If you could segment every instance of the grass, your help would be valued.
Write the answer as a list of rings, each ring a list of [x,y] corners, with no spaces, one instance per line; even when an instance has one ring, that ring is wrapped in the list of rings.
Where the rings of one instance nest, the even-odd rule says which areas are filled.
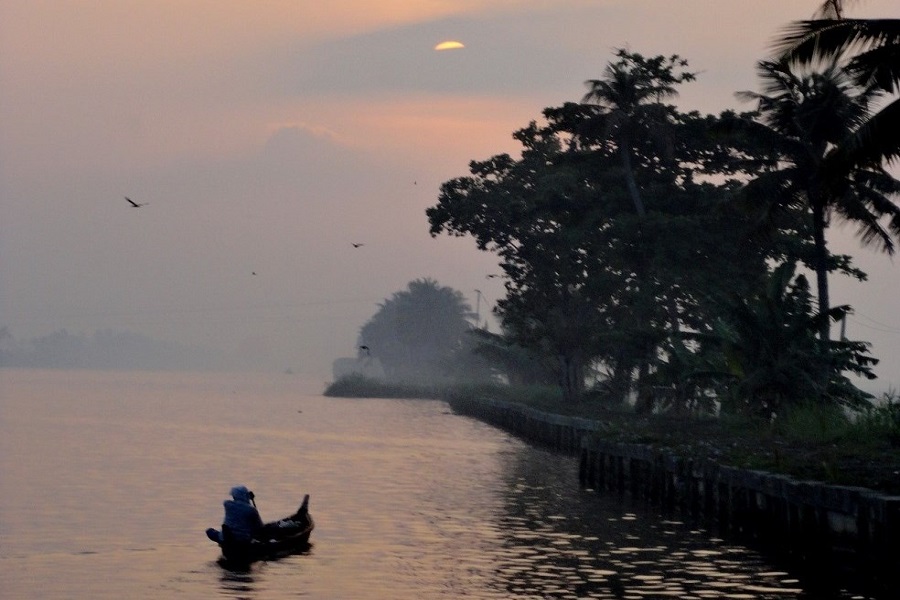
[[[731,415],[719,417],[701,417],[666,414],[638,415],[625,405],[614,405],[594,395],[574,404],[564,404],[557,388],[504,386],[495,384],[389,384],[357,377],[337,381],[325,391],[327,396],[429,398],[451,400],[455,397],[485,397],[519,403],[542,411],[583,417],[600,421],[605,436],[614,440],[670,448],[682,456],[711,459],[727,465],[786,474],[796,478],[822,481],[838,485],[860,486],[900,496],[900,397],[891,391],[867,411],[856,415],[848,415],[839,410],[809,405],[796,407],[772,423]]]

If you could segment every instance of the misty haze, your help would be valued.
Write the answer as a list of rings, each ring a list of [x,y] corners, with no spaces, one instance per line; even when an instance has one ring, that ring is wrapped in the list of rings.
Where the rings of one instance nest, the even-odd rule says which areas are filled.
[[[1,1],[0,12],[0,586],[9,598],[159,598],[336,599],[710,598],[880,600],[896,597],[900,484],[900,122],[897,0],[757,0],[753,2],[578,0],[205,0]]]

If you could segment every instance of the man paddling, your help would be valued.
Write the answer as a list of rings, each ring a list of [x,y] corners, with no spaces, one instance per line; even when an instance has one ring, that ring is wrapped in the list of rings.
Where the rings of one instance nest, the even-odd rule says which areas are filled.
[[[223,501],[225,514],[221,533],[213,529],[207,530],[207,535],[215,542],[225,541],[226,536],[232,541],[249,543],[255,538],[263,528],[263,522],[254,502],[254,494],[245,486],[234,486],[230,491],[231,499]]]
[[[223,530],[227,529],[235,541],[248,542],[255,538],[263,526],[263,522],[254,502],[254,493],[244,486],[236,486],[231,489],[230,494],[232,499],[224,501],[225,516],[223,524]]]

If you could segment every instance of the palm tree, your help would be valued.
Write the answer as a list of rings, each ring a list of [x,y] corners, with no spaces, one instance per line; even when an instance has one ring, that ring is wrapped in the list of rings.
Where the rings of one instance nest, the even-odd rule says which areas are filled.
[[[585,82],[590,89],[581,102],[598,104],[601,111],[597,116],[606,135],[616,144],[626,180],[627,188],[639,218],[643,220],[646,212],[635,178],[632,154],[636,145],[645,137],[661,139],[660,131],[668,122],[668,109],[661,101],[677,96],[676,85],[694,79],[694,74],[687,72],[675,73],[675,69],[687,66],[687,62],[676,55],[669,57],[659,56],[648,59],[638,54],[619,49],[616,53],[620,60],[608,64],[601,79],[589,80]]]
[[[798,65],[805,66],[821,61],[846,60],[846,68],[858,85],[864,88],[874,87],[890,95],[900,91],[900,19],[848,19],[843,17],[843,1],[829,0],[823,4],[817,14],[821,18],[791,23],[773,47],[777,54]],[[842,151],[834,156],[834,162],[861,164],[897,160],[900,155],[900,99],[895,97],[855,132],[853,143],[844,144]]]
[[[677,96],[676,85],[695,79],[694,74],[683,70],[688,62],[677,55],[646,58],[640,54],[618,49],[616,53],[618,60],[608,63],[601,79],[593,79],[585,82],[589,89],[581,101],[597,106],[588,121],[590,129],[596,129],[602,144],[616,151],[624,175],[627,192],[632,201],[639,224],[640,246],[644,255],[635,266],[635,287],[650,289],[654,282],[642,239],[646,210],[637,182],[636,171],[637,161],[643,159],[645,163],[653,163],[655,159],[646,157],[648,149],[657,152],[657,162],[669,159],[673,153],[674,121],[674,109],[663,101]],[[652,400],[645,385],[655,347],[647,330],[650,317],[647,307],[637,307],[633,315],[633,337],[640,339],[642,348],[638,352],[644,356],[638,360],[638,409],[651,406]]]
[[[900,183],[887,172],[881,163],[844,164],[841,169],[833,158],[846,152],[846,144],[852,144],[859,129],[868,120],[870,104],[881,92],[873,87],[861,88],[835,63],[818,72],[797,74],[788,59],[777,61],[761,61],[757,67],[763,83],[763,93],[741,92],[737,96],[758,102],[758,118],[749,128],[778,152],[779,159],[774,168],[764,172],[747,187],[747,195],[761,201],[774,210],[802,210],[811,214],[811,228],[814,246],[810,267],[815,270],[820,312],[827,313],[830,306],[827,277],[831,261],[826,242],[825,233],[833,216],[857,225],[862,242],[877,245],[890,254],[895,250],[891,234],[900,236],[900,208],[888,198],[900,192]],[[824,341],[829,335],[828,320],[821,322],[820,336]],[[887,228],[881,222],[886,215],[890,219]]]

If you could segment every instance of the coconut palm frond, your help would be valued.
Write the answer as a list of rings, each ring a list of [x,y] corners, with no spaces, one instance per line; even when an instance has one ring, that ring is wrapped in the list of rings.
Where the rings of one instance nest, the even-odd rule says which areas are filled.
[[[897,92],[900,87],[900,42],[891,43],[867,51],[852,58],[847,66],[847,71],[862,85],[871,86],[888,93]]]
[[[773,45],[774,55],[780,57],[785,56],[802,64],[808,64],[824,58],[828,59],[847,52],[860,52],[884,45],[895,44],[900,40],[900,20],[894,19],[818,19],[795,21],[786,26]]]
[[[895,100],[871,117],[848,138],[830,157],[830,161],[834,164],[842,163],[854,165],[880,165],[884,160],[889,163],[900,159],[900,138],[897,134],[900,129],[900,100]]]
[[[890,232],[883,227],[880,221],[880,214],[872,210],[871,203],[864,202],[862,198],[857,198],[856,201],[846,201],[834,207],[835,212],[839,214],[842,219],[855,225],[859,239],[866,246],[871,246],[890,255],[894,253],[894,244]],[[877,195],[873,194],[871,199],[875,199]]]
[[[882,90],[890,92],[896,89],[900,78],[900,64],[898,60],[900,41],[900,19],[823,19],[808,21],[797,21],[787,26],[772,47],[777,56],[805,66],[820,61],[832,61],[845,55],[851,58],[849,70],[861,85],[868,85],[875,81]]]

